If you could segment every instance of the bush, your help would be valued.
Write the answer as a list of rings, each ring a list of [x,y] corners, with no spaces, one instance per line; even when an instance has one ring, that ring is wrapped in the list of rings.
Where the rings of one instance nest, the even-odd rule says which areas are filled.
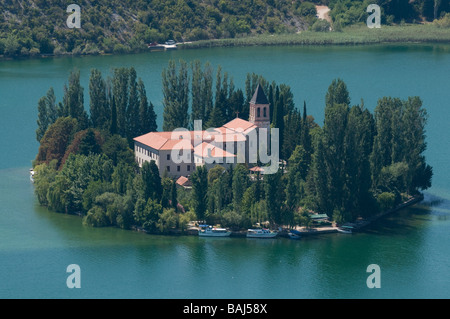
[[[109,226],[108,219],[105,212],[102,207],[97,206],[95,206],[89,210],[87,214],[83,219],[83,224],[88,226],[97,227],[102,227]]]
[[[396,198],[395,194],[390,192],[384,192],[379,195],[378,194],[377,202],[381,212],[383,212],[390,209],[394,206]]]
[[[450,28],[450,13],[446,13],[442,18],[438,20],[434,20],[433,23],[435,25],[440,28]]]
[[[311,26],[311,30],[315,32],[326,32],[330,31],[330,23],[326,20],[319,19]]]

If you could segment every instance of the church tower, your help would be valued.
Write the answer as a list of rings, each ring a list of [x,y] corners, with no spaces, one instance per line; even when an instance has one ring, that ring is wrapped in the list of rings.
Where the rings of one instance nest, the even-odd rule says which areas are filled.
[[[258,84],[254,94],[250,102],[249,109],[249,122],[250,122],[256,125],[260,128],[265,128],[270,129],[270,105],[264,92],[261,86]]]

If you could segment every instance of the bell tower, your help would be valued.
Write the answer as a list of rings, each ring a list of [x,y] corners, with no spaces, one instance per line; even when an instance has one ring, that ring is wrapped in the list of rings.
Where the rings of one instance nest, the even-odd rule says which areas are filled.
[[[250,102],[249,107],[249,122],[250,122],[256,125],[260,128],[265,128],[270,129],[270,105],[264,92],[261,86],[258,84],[254,94]]]

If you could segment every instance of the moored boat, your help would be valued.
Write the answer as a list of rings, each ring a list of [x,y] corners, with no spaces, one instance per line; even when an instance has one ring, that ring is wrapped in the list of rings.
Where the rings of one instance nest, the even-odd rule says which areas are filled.
[[[338,232],[348,234],[352,234],[353,228],[352,226],[342,225],[344,226],[341,226],[337,228]]]
[[[30,171],[30,181],[34,183],[34,177],[35,173],[33,168],[31,168]]]
[[[227,237],[231,235],[231,231],[228,230],[224,228],[221,228],[209,226],[207,227],[199,230],[198,233],[199,236],[208,237]]]
[[[249,229],[248,228],[246,237],[249,238],[273,238],[277,236],[278,234],[277,232],[271,231],[268,229],[262,228],[260,229]]]

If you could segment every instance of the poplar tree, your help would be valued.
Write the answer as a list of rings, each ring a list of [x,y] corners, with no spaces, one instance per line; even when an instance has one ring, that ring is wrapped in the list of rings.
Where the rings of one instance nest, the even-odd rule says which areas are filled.
[[[206,105],[202,102],[202,91],[203,73],[201,68],[201,64],[198,59],[191,64],[192,76],[191,92],[192,94],[191,118],[191,124],[192,128],[195,120],[205,120],[205,109]]]
[[[203,73],[203,78],[201,90],[202,101],[201,102],[204,106],[204,112],[202,120],[203,121],[204,129],[207,129],[206,124],[210,117],[213,107],[213,89],[212,91],[213,79],[212,75],[213,73],[213,69],[210,63],[208,61],[205,65]]]
[[[163,70],[162,74],[163,96],[163,104],[164,108],[163,115],[163,131],[171,131],[177,128],[188,128],[189,126],[190,118],[188,113],[189,107],[189,80],[187,63],[181,59],[179,63],[181,66],[177,74],[176,64],[173,60],[169,60],[168,68]]]
[[[127,120],[127,112],[129,93],[129,70],[123,67],[114,69],[113,84],[112,92],[114,99],[115,108],[116,116],[116,121],[117,133],[123,137],[128,137]]]
[[[39,143],[49,126],[57,120],[58,116],[58,112],[56,106],[56,100],[53,88],[51,87],[47,92],[46,96],[43,96],[38,102],[38,116],[37,123],[38,127],[36,131],[36,138]]]
[[[156,115],[153,104],[151,102],[149,103],[146,93],[146,90],[142,79],[138,79],[137,88],[139,96],[139,132],[137,135],[147,134],[145,133],[157,131]]]
[[[83,88],[80,83],[80,70],[75,70],[70,72],[68,86],[64,85],[64,89],[63,106],[64,110],[67,114],[64,116],[69,116],[77,120],[79,125],[79,130],[88,128],[88,116],[84,108],[84,99]]]
[[[57,119],[59,116],[58,117],[58,112],[56,104],[56,99],[53,87],[50,87],[46,94],[46,100],[47,108],[49,123],[50,125],[54,123]]]
[[[49,117],[49,113],[47,107],[46,99],[45,97],[41,97],[38,102],[38,116],[37,123],[38,127],[36,131],[36,138],[38,142],[40,142],[50,124]]]
[[[127,135],[130,146],[134,145],[133,144],[133,138],[139,135],[140,131],[140,126],[139,109],[140,105],[139,100],[139,95],[137,87],[137,77],[135,69],[132,66],[129,70],[129,96],[127,108],[126,112],[127,116],[126,123],[127,121]]]
[[[111,113],[109,107],[106,88],[106,83],[102,76],[101,72],[97,69],[92,69],[91,71],[89,87],[90,103],[90,117],[93,128],[104,129],[108,129],[110,122]]]
[[[313,150],[312,143],[312,139],[310,133],[310,124],[308,119],[307,112],[306,102],[304,100],[303,112],[301,124],[300,143],[302,145],[305,152],[306,170],[300,173],[303,175],[301,175],[303,179],[306,179],[312,159]]]

